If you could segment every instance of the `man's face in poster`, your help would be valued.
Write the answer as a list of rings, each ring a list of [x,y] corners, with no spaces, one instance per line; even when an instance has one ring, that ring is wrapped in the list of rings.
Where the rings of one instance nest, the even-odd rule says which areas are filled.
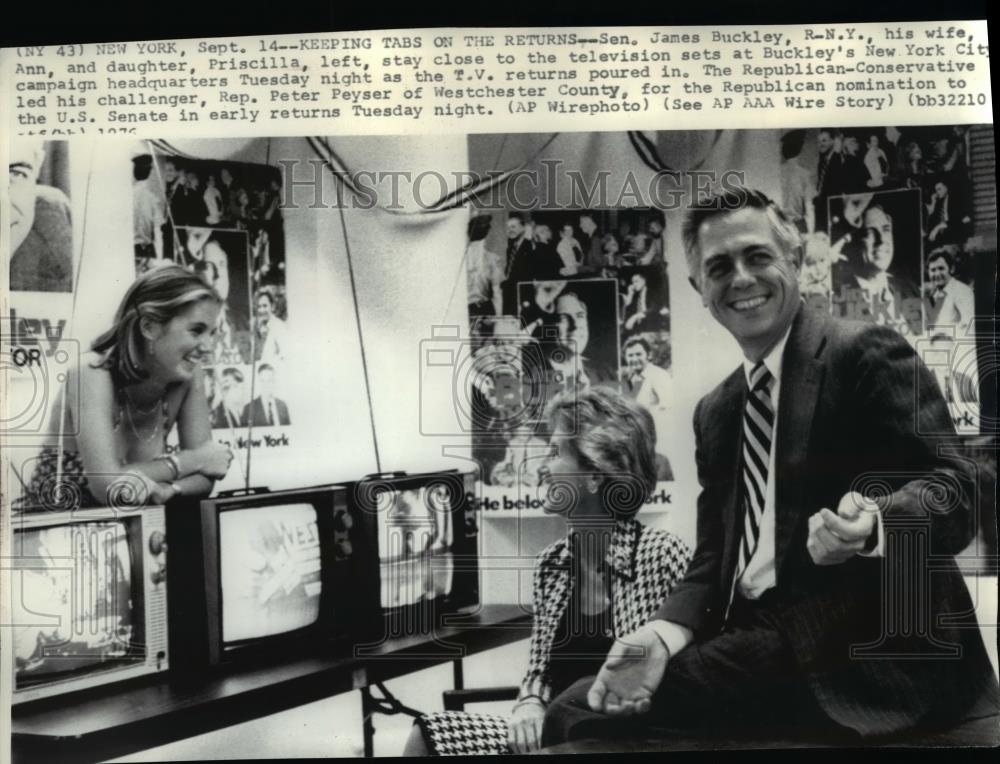
[[[508,239],[513,241],[521,237],[524,231],[524,225],[520,219],[516,218],[509,218],[506,223],[506,230]]]
[[[879,207],[871,207],[864,213],[864,225],[866,229],[873,229],[878,235],[866,234],[863,258],[866,264],[881,271],[888,271],[894,256],[893,231],[893,222],[890,216]]]
[[[34,223],[36,202],[36,187],[39,171],[44,158],[43,144],[39,141],[12,141],[10,149],[9,178],[11,240],[10,251],[15,252],[27,237]]]
[[[625,357],[626,365],[630,372],[633,376],[641,374],[647,366],[649,359],[648,354],[642,344],[635,343],[628,346],[625,351]]]
[[[268,400],[274,397],[275,387],[274,370],[269,366],[261,366],[258,371],[257,382],[260,388],[260,394],[263,399]]]
[[[942,289],[949,282],[951,278],[949,266],[947,260],[943,257],[939,257],[931,260],[928,264],[928,279],[935,289]]]
[[[823,130],[819,132],[817,139],[817,149],[821,155],[828,153],[833,147],[833,136],[827,131]]]
[[[589,340],[589,329],[587,309],[586,305],[574,293],[568,293],[560,296],[556,301],[556,312],[559,316],[558,332],[561,343],[573,353],[582,355],[585,351]]]
[[[178,175],[178,171],[174,162],[168,160],[164,162],[163,169],[163,176],[165,183],[169,185],[174,183]]]
[[[220,382],[220,386],[223,399],[229,408],[235,408],[240,402],[241,393],[240,386],[242,382],[242,376],[227,370],[222,375]]]
[[[266,294],[262,294],[257,297],[255,306],[257,319],[260,324],[265,325],[269,322],[273,312],[273,307],[271,301],[270,296]]]

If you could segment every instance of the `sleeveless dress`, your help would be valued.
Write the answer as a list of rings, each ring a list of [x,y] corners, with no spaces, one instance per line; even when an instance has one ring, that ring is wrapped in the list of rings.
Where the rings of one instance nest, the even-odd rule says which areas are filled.
[[[133,504],[136,498],[130,484],[123,481],[112,484],[108,491],[108,502],[100,501],[92,494],[85,472],[83,461],[78,451],[63,450],[52,446],[45,446],[35,458],[30,477],[24,485],[22,495],[12,503],[12,510],[26,512],[49,511],[70,511],[81,508],[107,506],[122,506]],[[167,452],[166,440],[172,426],[165,395],[161,405],[162,424],[157,426],[162,432],[161,454]],[[113,430],[117,434],[127,417],[131,424],[131,416],[125,409],[124,392],[119,394],[119,404],[114,413]],[[125,464],[123,456],[119,454],[119,462]]]

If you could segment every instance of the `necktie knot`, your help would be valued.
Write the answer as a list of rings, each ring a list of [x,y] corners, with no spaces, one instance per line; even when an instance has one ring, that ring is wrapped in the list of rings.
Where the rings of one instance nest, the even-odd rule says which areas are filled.
[[[753,368],[750,375],[750,388],[752,392],[757,392],[763,390],[770,392],[771,386],[774,379],[773,376],[767,368],[763,361],[759,361]]]

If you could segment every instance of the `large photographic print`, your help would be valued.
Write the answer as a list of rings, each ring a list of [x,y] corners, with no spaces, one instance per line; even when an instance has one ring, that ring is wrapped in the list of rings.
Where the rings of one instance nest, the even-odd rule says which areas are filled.
[[[647,407],[657,425],[658,479],[673,479],[666,445],[667,417],[672,401],[669,288],[664,246],[664,216],[658,209],[587,209],[479,214],[471,217],[465,258],[468,280],[468,307],[472,331],[473,374],[471,384],[473,458],[478,460],[485,485],[528,489],[537,487],[548,435],[544,419],[546,404],[557,395],[570,395],[593,386],[611,386]]]
[[[70,203],[69,144],[64,141],[46,141],[35,138],[19,138],[10,142],[9,173],[9,215],[10,237],[9,286],[13,292],[53,292],[68,293],[73,291],[73,241]]]
[[[284,225],[280,204],[281,176],[274,167],[164,155],[141,154],[133,158],[133,208],[136,276],[163,262],[176,262],[201,276],[222,298],[213,350],[203,370],[213,429],[230,430],[248,427],[277,427],[291,425],[289,408],[281,388],[281,373],[287,371],[288,347]]]
[[[984,746],[1000,745],[997,634],[996,152],[986,20],[771,23],[753,6],[690,25],[616,26],[431,27],[230,36],[0,47],[9,165],[0,293],[0,549],[1,695],[7,694],[12,764],[171,760],[650,752],[741,749]],[[149,9],[153,33],[183,11]],[[286,8],[240,16],[275,22]]]

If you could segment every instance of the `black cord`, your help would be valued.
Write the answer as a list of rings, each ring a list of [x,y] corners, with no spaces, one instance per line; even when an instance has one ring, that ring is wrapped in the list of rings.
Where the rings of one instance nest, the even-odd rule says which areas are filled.
[[[424,713],[407,706],[397,699],[385,686],[381,681],[374,684],[384,696],[380,698],[375,697],[371,697],[371,706],[375,712],[387,715],[395,715],[401,713],[414,717],[420,717]]]

